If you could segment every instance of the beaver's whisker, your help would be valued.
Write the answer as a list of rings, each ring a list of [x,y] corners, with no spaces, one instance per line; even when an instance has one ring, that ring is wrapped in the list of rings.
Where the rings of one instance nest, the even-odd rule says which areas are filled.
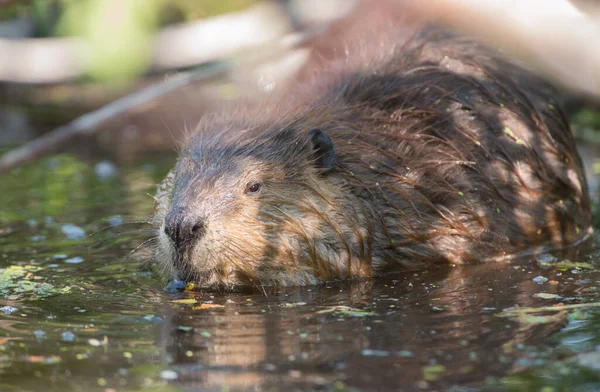
[[[104,226],[90,233],[88,236],[92,236],[104,231],[111,229],[116,229],[120,227],[125,225],[136,224],[147,224],[151,223],[147,220],[137,220],[135,221],[125,221],[115,225],[110,225]]]
[[[240,268],[246,275],[247,277],[250,281],[253,286],[259,290],[263,290],[265,297],[267,297],[267,294],[265,288],[260,285],[260,281],[256,282],[255,283],[255,279],[258,280],[256,276],[252,270],[251,269],[249,274],[248,270],[242,269]],[[227,252],[224,255],[226,259],[239,268],[238,264],[237,263],[238,259],[244,262],[244,260],[238,257],[234,258],[230,256]]]
[[[251,254],[242,246],[244,243],[243,241],[239,241],[242,245],[236,245],[230,241],[226,244],[226,248],[233,254],[225,253],[225,257],[235,265],[245,274],[252,284],[256,288],[263,291],[266,298],[267,296],[266,291],[262,285],[262,282],[260,278],[252,268],[252,266],[246,259],[247,256],[250,256],[251,258],[255,258],[255,256]],[[240,267],[237,263],[237,261],[241,261],[244,266]],[[243,254],[238,253],[240,250]],[[254,261],[258,264],[258,260]]]
[[[253,266],[246,259],[246,257],[252,259],[256,262],[258,262],[255,255],[251,253],[248,249],[253,249],[248,246],[252,245],[242,238],[231,234],[230,238],[236,240],[237,244],[231,241],[224,242],[224,248],[228,250],[235,251],[238,257],[242,263],[251,268]],[[242,254],[245,257],[241,257]],[[242,252],[240,253],[236,252]]]
[[[104,244],[104,243],[115,239],[121,236],[135,234],[145,234],[150,233],[154,235],[156,234],[158,229],[152,228],[147,228],[145,229],[141,229],[124,231],[122,232],[114,233],[107,237],[101,239],[92,243],[91,246],[98,246]]]
[[[132,259],[132,257],[136,252],[145,247],[150,247],[148,246],[155,245],[158,241],[157,237],[153,237],[149,239],[144,241],[139,245],[132,250],[126,255],[125,260],[127,262]]]

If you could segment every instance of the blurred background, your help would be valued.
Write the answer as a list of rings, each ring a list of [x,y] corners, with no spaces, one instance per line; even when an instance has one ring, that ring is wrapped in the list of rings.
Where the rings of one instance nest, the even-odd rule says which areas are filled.
[[[171,150],[185,128],[192,128],[204,114],[239,99],[257,99],[262,94],[285,90],[293,83],[302,82],[327,60],[343,56],[348,44],[361,40],[375,43],[381,26],[395,25],[400,42],[427,20],[439,20],[470,33],[477,33],[506,49],[519,60],[544,72],[564,88],[564,97],[577,137],[594,143],[599,139],[595,73],[600,63],[594,44],[582,38],[597,36],[596,11],[593,2],[582,0],[571,2],[564,0],[518,2],[513,0],[502,3],[501,9],[491,1],[433,1],[424,5],[411,0],[261,0],[0,0],[0,147],[3,151],[33,139],[84,114],[137,92],[135,102],[116,103],[109,111],[78,125],[69,134],[54,140],[45,140],[27,159],[58,150],[66,144],[81,144],[73,135],[92,135],[98,146],[116,150],[118,160],[129,159],[140,151]],[[587,167],[600,166],[590,156]],[[594,152],[585,150],[586,157]]]
[[[241,98],[252,99],[263,93],[272,93],[274,89],[282,89],[290,82],[310,73],[311,56],[321,58],[327,51],[330,58],[336,49],[332,47],[320,51],[314,50],[326,35],[334,35],[335,25],[355,12],[358,4],[354,1],[256,1],[248,0],[206,1],[184,0],[88,0],[81,1],[59,0],[2,0],[0,6],[0,144],[4,148],[21,144],[119,98],[178,77],[192,75],[192,81],[184,82],[170,92],[131,106],[96,121],[92,126],[99,145],[119,149],[119,160],[141,151],[171,149],[185,127],[193,127],[205,113],[215,110],[218,106]],[[331,38],[326,45],[336,46]],[[342,48],[345,42],[340,41],[337,47]]]
[[[564,0],[517,2],[513,0],[502,3],[501,9],[491,1],[433,1],[424,5],[411,0],[261,0],[0,0],[0,153],[22,144],[120,98],[135,95],[134,102],[122,102],[53,140],[42,140],[35,151],[23,152],[10,166],[75,144],[81,149],[91,142],[78,140],[73,136],[92,135],[97,147],[113,150],[119,163],[144,151],[171,150],[185,129],[193,128],[203,115],[240,98],[252,100],[263,94],[286,90],[293,83],[302,82],[327,60],[343,56],[348,44],[358,41],[377,41],[377,32],[382,26],[395,25],[400,42],[427,20],[439,20],[470,33],[476,33],[505,48],[519,60],[541,71],[564,87],[564,97],[577,138],[596,143],[599,138],[596,86],[600,60],[595,45],[587,37],[597,37],[596,10],[593,2],[582,0],[571,2]],[[595,149],[586,143],[585,154],[588,171],[600,166],[594,159]],[[13,157],[4,156],[0,171],[6,170]]]

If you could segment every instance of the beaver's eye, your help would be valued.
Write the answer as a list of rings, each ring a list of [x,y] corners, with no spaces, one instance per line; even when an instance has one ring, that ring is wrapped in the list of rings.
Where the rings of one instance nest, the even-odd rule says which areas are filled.
[[[262,187],[263,186],[259,183],[254,183],[248,186],[246,193],[255,193],[259,192]]]

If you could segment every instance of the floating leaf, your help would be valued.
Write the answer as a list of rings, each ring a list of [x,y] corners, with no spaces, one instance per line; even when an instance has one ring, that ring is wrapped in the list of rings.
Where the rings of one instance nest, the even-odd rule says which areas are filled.
[[[183,299],[173,300],[170,302],[174,303],[191,305],[196,304],[198,301],[196,299],[190,298],[188,299]]]
[[[522,313],[519,317],[519,322],[522,324],[534,325],[541,324],[547,324],[557,320],[558,319],[565,315],[561,313],[549,316],[537,316],[525,313]]]
[[[58,356],[46,356],[30,355],[26,357],[27,362],[31,363],[44,364],[54,364],[62,362],[62,358]]]
[[[432,365],[424,366],[422,369],[423,379],[426,381],[436,381],[440,379],[442,377],[446,370],[446,366],[439,364],[435,364],[437,365]]]
[[[279,306],[284,307],[290,308],[304,306],[306,305],[306,302],[296,302],[294,303],[284,303]]]
[[[20,295],[26,294],[30,295],[32,299],[46,298],[58,294],[67,294],[71,293],[71,287],[66,287],[58,288],[51,284],[38,281],[43,278],[34,274],[41,270],[41,267],[28,265],[24,266],[18,266],[14,265],[0,270],[0,294],[1,294],[13,299],[19,299]]]
[[[346,315],[352,317],[363,317],[377,315],[377,312],[365,311],[357,308],[353,308],[348,306],[344,306],[340,305],[341,306],[332,306],[322,310],[316,313],[332,313],[336,315]]]
[[[544,299],[558,299],[563,298],[560,296],[555,294],[547,293],[537,293],[533,295],[535,296],[533,297]]]
[[[568,260],[564,260],[564,261],[557,262],[553,264],[554,268],[561,271],[565,271],[573,269],[590,269],[588,270],[594,269],[593,265],[589,263],[583,262],[572,262]]]
[[[201,310],[219,308],[224,308],[224,305],[216,304],[204,303],[200,305],[193,307],[193,310]]]

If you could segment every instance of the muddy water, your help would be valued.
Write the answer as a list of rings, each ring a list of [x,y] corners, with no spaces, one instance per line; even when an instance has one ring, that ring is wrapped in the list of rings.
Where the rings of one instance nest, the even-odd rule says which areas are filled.
[[[0,177],[0,391],[264,391],[277,390],[360,391],[383,390],[522,391],[600,390],[600,309],[593,304],[600,301],[599,255],[587,252],[538,256],[509,264],[485,265],[398,274],[380,280],[337,283],[319,287],[244,293],[201,293],[173,291],[148,267],[151,227],[143,223],[152,209],[152,189],[172,164],[173,156],[152,156],[117,167],[109,153],[75,149]],[[531,311],[543,306],[549,307],[545,313]]]

